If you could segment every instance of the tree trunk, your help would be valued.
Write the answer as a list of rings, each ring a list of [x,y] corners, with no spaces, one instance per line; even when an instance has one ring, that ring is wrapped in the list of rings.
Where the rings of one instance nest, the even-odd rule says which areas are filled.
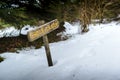
[[[82,26],[82,33],[90,31],[89,30],[89,29],[87,25],[85,24],[83,25]]]

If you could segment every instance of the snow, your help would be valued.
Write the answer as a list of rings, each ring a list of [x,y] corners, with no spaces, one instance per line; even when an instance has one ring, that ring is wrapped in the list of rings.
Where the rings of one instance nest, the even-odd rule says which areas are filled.
[[[5,37],[13,37],[21,35],[19,34],[26,35],[27,35],[27,32],[34,29],[36,26],[35,26],[26,25],[22,27],[21,30],[15,29],[15,27],[8,27],[4,29],[1,29],[0,32],[0,38]]]
[[[61,40],[63,40],[72,36],[77,35],[75,34],[80,34],[81,32],[81,27],[80,22],[75,22],[71,24],[69,22],[65,22],[63,26],[65,27],[65,31],[58,33],[57,36],[61,36]]]
[[[120,14],[116,17],[119,18],[120,18]]]
[[[64,25],[63,25],[65,28],[65,35],[68,35],[66,34],[71,35],[76,34],[80,32],[80,23],[72,24],[71,24],[67,22],[66,21]]]
[[[19,7],[19,5],[13,4],[11,4],[11,7],[15,8]]]
[[[120,71],[120,36],[119,38],[120,32],[120,24],[117,24],[117,22],[110,22],[112,23],[104,24],[97,24],[95,25],[91,24],[90,26],[90,30],[88,33],[84,34],[77,34],[78,30],[72,32],[71,29],[66,29],[71,26],[66,26],[66,28],[65,32],[71,34],[75,35],[69,39],[65,41],[61,41],[56,43],[50,43],[50,48],[54,65],[55,66],[49,67],[48,66],[45,51],[44,47],[43,47],[39,49],[34,49],[34,47],[27,48],[19,51],[16,53],[9,53],[7,52],[0,55],[1,56],[7,58],[1,63],[0,64],[0,80],[120,80],[120,75],[119,77]]]
[[[1,29],[0,32],[0,38],[3,37],[7,37],[18,36],[19,34],[19,30],[15,29],[14,27],[10,27],[10,28]]]
[[[24,26],[21,30],[21,34],[26,35],[27,35],[27,34],[29,31],[34,29],[35,28],[29,25]]]

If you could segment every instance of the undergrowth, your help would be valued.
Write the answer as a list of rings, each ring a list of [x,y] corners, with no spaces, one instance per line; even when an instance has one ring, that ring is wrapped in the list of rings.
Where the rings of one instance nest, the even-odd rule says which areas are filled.
[[[0,56],[0,62],[4,61],[5,58],[4,58]]]
[[[0,53],[7,52],[15,52],[19,49],[20,50],[23,48],[33,46],[36,48],[41,48],[39,47],[43,46],[43,41],[42,37],[32,42],[29,42],[26,35],[19,35],[21,36],[13,37],[6,37],[0,38]],[[63,31],[64,29],[64,27],[60,27],[54,31],[52,31],[52,32],[48,34],[48,38],[50,43],[60,41],[61,39],[61,37],[56,35],[58,33]]]
[[[39,20],[39,14],[34,12],[30,12],[28,11],[24,8],[17,8],[13,9],[0,9],[0,28],[8,27],[13,26],[17,27],[15,28],[20,28],[20,27],[28,24],[31,25],[36,25]]]

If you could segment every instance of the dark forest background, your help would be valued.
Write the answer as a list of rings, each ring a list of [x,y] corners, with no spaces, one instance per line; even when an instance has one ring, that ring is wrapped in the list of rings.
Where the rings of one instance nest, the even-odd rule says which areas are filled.
[[[51,20],[56,18],[59,19],[60,22],[68,21],[71,22],[76,20],[80,20],[83,25],[83,27],[86,27],[86,25],[91,23],[91,19],[100,19],[101,24],[104,18],[105,18],[109,20],[111,19],[109,18],[113,18],[117,17],[120,12],[120,0],[0,0],[0,28],[5,27],[9,25],[14,25],[17,27],[19,27],[26,24],[35,25],[39,23],[36,23],[40,20],[50,21]]]
[[[120,13],[120,0],[0,0],[0,29],[2,29],[10,26],[14,26],[18,29],[20,29],[25,25],[29,24],[30,25],[38,25],[40,21],[43,21],[47,22],[57,18],[60,22],[60,28],[48,35],[49,37],[49,41],[52,42],[59,41],[60,39],[60,37],[55,34],[60,32],[65,29],[64,28],[62,25],[64,24],[64,21],[72,22],[76,21],[80,21],[82,26],[82,32],[86,32],[89,31],[89,24],[93,23],[92,20],[94,19],[98,19],[99,21],[99,23],[104,23],[104,19],[108,22],[115,20],[119,21],[120,19],[117,17]],[[42,44],[43,46],[42,39],[40,39],[34,42],[29,43],[26,37],[26,36],[21,35],[18,37],[6,37],[0,38],[0,52],[11,51],[16,51],[16,48],[20,48],[27,47],[33,45],[37,48],[39,48]]]

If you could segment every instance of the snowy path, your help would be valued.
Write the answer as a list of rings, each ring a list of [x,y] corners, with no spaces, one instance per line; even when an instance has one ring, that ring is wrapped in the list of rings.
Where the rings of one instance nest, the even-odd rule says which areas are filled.
[[[62,41],[57,43],[54,43],[50,44],[52,56],[53,57],[54,65],[53,67],[48,67],[45,55],[45,52],[43,47],[40,49],[35,50],[35,49],[22,50],[19,54],[7,53],[2,54],[6,59],[4,62],[0,63],[0,80],[120,80],[120,32],[120,24],[118,25],[114,25],[116,24],[114,21],[113,23],[101,25],[100,26],[98,25],[91,27],[91,30],[87,33],[83,35],[75,35],[70,39],[66,41]]]

